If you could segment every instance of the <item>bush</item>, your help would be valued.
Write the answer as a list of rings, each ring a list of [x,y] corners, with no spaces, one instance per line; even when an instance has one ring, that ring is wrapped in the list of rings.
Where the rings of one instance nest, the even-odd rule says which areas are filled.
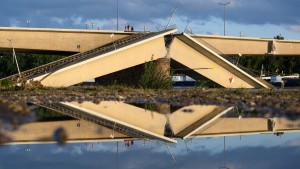
[[[15,86],[13,82],[7,79],[2,79],[4,80],[0,80],[0,89],[3,90],[7,90],[14,89],[14,85]]]
[[[172,80],[171,76],[167,75],[166,74],[162,69],[158,70],[156,70],[154,62],[152,58],[151,61],[145,63],[144,72],[140,80],[139,81],[139,86],[144,89],[169,89],[173,87]]]

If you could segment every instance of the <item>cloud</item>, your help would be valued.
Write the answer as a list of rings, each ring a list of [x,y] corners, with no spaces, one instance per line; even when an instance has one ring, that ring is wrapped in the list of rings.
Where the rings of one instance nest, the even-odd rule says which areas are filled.
[[[75,169],[80,168],[88,168],[92,169],[97,168],[116,168],[116,150],[112,149],[117,144],[113,143],[100,144],[95,143],[94,148],[100,145],[107,148],[103,151],[92,151],[86,150],[86,143],[83,144],[69,144],[63,147],[65,150],[55,154],[52,154],[52,149],[57,149],[57,145],[31,145],[31,152],[29,153],[23,150],[18,152],[11,152],[8,147],[4,148],[2,147],[0,155],[0,166],[7,168],[32,168],[30,169],[44,168],[48,169],[53,168],[71,168]],[[200,149],[199,146],[203,144],[202,141],[198,141],[196,146],[191,149],[188,153],[174,153],[177,164],[175,167],[172,163],[171,157],[168,151],[152,151],[153,148],[161,149],[165,149],[165,147],[155,143],[148,147],[149,141],[146,146],[140,146],[142,142],[135,142],[134,146],[125,149],[121,152],[119,152],[119,165],[123,168],[137,169],[141,168],[148,169],[154,168],[158,169],[171,168],[177,168],[181,169],[186,168],[192,169],[203,168],[218,168],[223,165],[223,151],[211,153],[209,149]],[[275,169],[288,168],[299,168],[300,164],[297,163],[300,150],[298,146],[294,147],[284,146],[260,147],[262,146],[250,147],[245,146],[232,149],[226,149],[226,166],[233,169],[246,169],[254,168],[258,169],[271,168]],[[80,152],[75,155],[71,153],[75,150]],[[123,146],[119,145],[120,150],[125,147]],[[221,140],[210,140],[210,142],[219,141]],[[180,147],[176,147],[175,149],[183,149]]]
[[[52,152],[54,154],[66,153],[68,152],[64,149],[62,148],[64,147],[59,147],[55,149],[52,149],[51,153]]]
[[[34,21],[37,25],[46,24],[40,19],[49,20],[55,20],[55,23],[64,24],[64,20],[61,18],[72,18],[72,22],[67,23],[77,25],[83,21],[95,19],[96,20],[109,20],[116,19],[117,11],[115,1],[103,0],[104,1],[88,0],[84,1],[80,0],[68,0],[64,1],[54,0],[50,2],[46,1],[39,1],[29,0],[25,1],[19,0],[12,0],[10,1],[6,1],[1,5],[0,10],[4,13],[0,18],[3,24],[8,19],[17,18],[17,20],[25,20],[26,18]],[[172,1],[164,0],[157,1],[135,0],[127,0],[125,1],[119,1],[119,17],[126,21],[129,21],[133,23],[138,22],[148,23],[150,21],[162,19],[166,21],[171,15],[173,7],[177,7],[176,16],[179,17],[186,17],[192,20],[197,20],[208,21],[212,17],[223,18],[223,7],[217,4],[223,0],[216,0],[212,1],[206,0],[176,0]],[[300,1],[296,0],[291,0],[287,3],[280,0],[255,0],[251,1],[245,0],[230,0],[231,4],[226,7],[227,17],[228,21],[245,24],[264,24],[268,23],[278,25],[283,24],[298,25],[300,13],[296,12],[298,7],[300,5]],[[18,25],[20,22],[13,22],[13,25]]]
[[[71,19],[73,25],[82,25],[83,23],[83,17],[81,16],[73,16],[69,19]]]
[[[300,139],[296,140],[293,140],[286,142],[286,146],[291,146],[294,147],[292,146],[299,147],[300,145]]]
[[[66,20],[65,18],[54,17],[51,17],[50,20],[53,22],[55,22],[59,24],[60,25],[65,25],[63,24],[67,21]]]
[[[9,22],[11,27],[16,27],[20,26],[20,21],[14,18],[11,18]]]
[[[115,0],[84,0],[54,0],[50,1],[22,0],[5,0],[1,4],[0,26],[28,27],[86,29],[86,27],[96,29],[115,30],[117,23],[117,5]],[[139,31],[146,30],[155,31],[160,27],[166,25],[173,11],[174,7],[177,7],[176,13],[170,25],[176,24],[178,28],[179,32],[184,31],[187,18],[191,21],[188,26],[188,29],[197,34],[202,33],[207,33],[218,34],[222,33],[223,23],[223,6],[219,5],[220,2],[228,2],[228,0],[159,0],[154,1],[142,0],[119,0],[119,30],[123,30],[125,25],[129,24],[134,26],[135,30]],[[236,29],[239,33],[241,29],[244,32],[250,31],[251,36],[266,36],[265,34],[271,31],[275,34],[287,31],[289,33],[284,37],[298,38],[299,27],[300,23],[300,13],[298,12],[299,0],[289,0],[289,2],[278,0],[229,0],[231,3],[226,6],[226,16],[228,35],[233,35],[228,31]],[[254,31],[249,28],[251,26],[256,26],[260,28]],[[26,19],[31,21],[29,25],[26,23]],[[275,26],[280,27],[280,29],[274,30]],[[229,26],[235,25],[234,29]],[[271,29],[267,31],[264,29]]]
[[[299,32],[300,32],[300,25],[292,25],[294,26],[289,26],[288,29],[292,31]]]

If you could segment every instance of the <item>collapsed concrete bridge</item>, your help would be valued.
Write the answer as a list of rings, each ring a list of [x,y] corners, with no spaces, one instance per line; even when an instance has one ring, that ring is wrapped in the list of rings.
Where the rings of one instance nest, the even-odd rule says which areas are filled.
[[[140,32],[86,31],[37,29],[0,29],[2,36],[13,41],[15,50],[24,51],[69,52],[74,54],[54,62],[49,63],[33,69],[21,72],[21,77],[29,81],[40,81],[41,85],[56,87],[69,86],[77,84],[90,79],[97,78],[110,75],[117,72],[128,69],[152,60],[169,60],[171,67],[180,70],[185,74],[197,80],[202,79],[208,79],[225,88],[270,88],[271,86],[223,57],[224,54],[232,54],[236,52],[247,54],[248,48],[256,44],[263,44],[258,48],[262,50],[255,50],[256,54],[264,55],[269,54],[278,54],[295,55],[300,53],[298,46],[300,42],[275,42],[272,40],[260,40],[250,39],[251,43],[248,43],[249,39],[242,38],[236,42],[228,38],[220,38],[214,41],[204,37],[186,34],[185,33],[177,34],[177,29],[168,29],[156,32]],[[10,48],[4,43],[0,43],[0,50],[5,51]],[[15,75],[5,78],[15,81],[19,79],[19,75]],[[235,50],[226,50],[232,41]],[[98,38],[91,40],[93,44],[88,45],[89,40],[96,37]],[[288,44],[289,47],[280,46],[281,43]],[[277,47],[275,48],[270,48],[274,42]]]

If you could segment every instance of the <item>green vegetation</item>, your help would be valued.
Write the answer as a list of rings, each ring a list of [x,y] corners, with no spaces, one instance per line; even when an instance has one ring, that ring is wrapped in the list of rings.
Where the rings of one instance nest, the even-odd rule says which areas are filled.
[[[4,80],[0,80],[0,90],[10,90],[14,89],[14,85],[15,86],[13,82],[9,80],[5,79]]]
[[[195,84],[196,87],[205,88],[205,87],[209,87],[209,81],[205,80],[197,80]]]
[[[274,37],[274,39],[283,40],[284,40],[284,37],[280,35],[278,35]]]
[[[172,88],[172,80],[171,76],[166,75],[166,73],[162,70],[156,70],[154,61],[152,60],[149,62],[145,63],[144,72],[139,82],[140,87],[144,89],[168,89]]]
[[[260,75],[261,71],[262,70],[263,70],[263,74],[265,74],[265,76],[269,76],[273,74],[289,74],[300,73],[300,57],[298,56],[275,56],[272,55],[268,56],[241,56],[243,57],[235,56],[230,57],[237,62],[238,59],[238,63],[249,69],[258,75]]]
[[[29,70],[30,69],[59,59],[63,57],[64,56],[54,55],[46,55],[38,54],[20,53],[16,53],[19,66],[21,71]],[[16,65],[12,58],[12,53],[8,52],[4,52],[6,53],[0,53],[0,66],[1,64],[0,71],[0,79],[18,73]]]
[[[35,109],[34,110],[36,121],[45,121],[62,120],[72,120],[75,119],[71,117],[60,113],[53,110],[48,109],[43,107],[38,107]]]

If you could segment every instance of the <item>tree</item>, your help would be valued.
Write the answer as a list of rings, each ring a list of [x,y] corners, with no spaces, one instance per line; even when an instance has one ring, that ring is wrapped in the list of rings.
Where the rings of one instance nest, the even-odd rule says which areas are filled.
[[[28,70],[47,63],[57,60],[62,58],[64,56],[56,55],[47,55],[37,54],[21,53],[17,53],[17,58],[20,69],[22,71]],[[0,78],[2,78],[18,73],[17,70],[17,68],[12,58],[12,53],[6,52],[4,53],[2,53],[0,59],[0,66],[1,64],[0,71]]]

